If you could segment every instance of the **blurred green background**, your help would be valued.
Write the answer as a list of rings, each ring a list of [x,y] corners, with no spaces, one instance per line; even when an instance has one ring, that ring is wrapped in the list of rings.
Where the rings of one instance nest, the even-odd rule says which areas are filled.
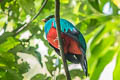
[[[29,22],[32,17],[36,14],[44,1],[45,0],[0,0],[0,80],[65,80],[65,77],[62,63],[61,59],[53,50],[48,44],[45,37],[44,32],[44,24],[41,20],[47,16],[51,14],[54,14],[55,8],[55,1],[53,0],[49,0],[43,10],[37,18],[19,33],[17,35],[16,33],[24,24]],[[86,53],[88,64],[88,69],[89,75],[88,79],[86,79],[83,73],[80,68],[80,66],[76,67],[76,65],[68,62],[71,76],[73,80],[107,80],[120,80],[120,25],[120,0],[60,0],[60,6],[61,4],[60,13],[61,18],[62,18],[66,19],[74,24],[78,30],[80,30],[84,36],[87,43],[87,53]]]

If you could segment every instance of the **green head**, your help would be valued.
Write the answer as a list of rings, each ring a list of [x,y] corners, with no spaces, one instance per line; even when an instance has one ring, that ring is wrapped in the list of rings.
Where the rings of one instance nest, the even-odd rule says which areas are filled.
[[[48,16],[43,19],[41,20],[45,22],[46,22],[50,19],[56,17],[53,15],[49,15],[51,16]]]

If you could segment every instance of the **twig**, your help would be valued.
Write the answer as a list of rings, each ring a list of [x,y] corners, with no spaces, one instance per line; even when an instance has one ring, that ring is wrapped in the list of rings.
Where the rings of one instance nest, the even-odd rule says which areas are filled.
[[[23,31],[31,22],[37,18],[45,6],[48,0],[45,0],[39,11],[29,22],[25,24],[16,31],[15,34],[16,35]]]
[[[67,80],[71,80],[70,73],[69,72],[67,63],[65,58],[64,51],[63,44],[61,36],[60,22],[60,15],[59,17],[60,9],[60,4],[59,0],[55,0],[55,17],[57,28],[56,26],[57,30],[58,39],[60,50],[60,54],[61,54],[64,67],[65,72],[66,74]]]

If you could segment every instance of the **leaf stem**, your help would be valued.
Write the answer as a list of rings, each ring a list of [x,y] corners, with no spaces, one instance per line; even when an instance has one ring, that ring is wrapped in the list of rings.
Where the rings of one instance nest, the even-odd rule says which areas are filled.
[[[67,62],[65,58],[64,51],[63,44],[61,36],[60,23],[60,15],[59,17],[60,9],[60,4],[59,0],[55,0],[55,17],[57,28],[56,26],[57,31],[58,39],[60,50],[60,54],[61,54],[64,67],[65,72],[66,74],[67,80],[71,80],[71,78],[68,68]]]
[[[33,21],[38,17],[45,6],[48,0],[44,0],[44,1],[41,7],[36,15],[27,23],[23,25],[23,26],[16,30],[15,35],[15,36],[20,33]]]

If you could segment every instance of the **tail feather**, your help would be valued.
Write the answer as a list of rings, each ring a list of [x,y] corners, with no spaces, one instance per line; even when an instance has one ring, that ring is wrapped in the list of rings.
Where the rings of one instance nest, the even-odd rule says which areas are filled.
[[[86,76],[88,76],[87,65],[86,57],[85,56],[83,63],[81,63],[81,65]]]
[[[80,55],[72,54],[73,53],[68,53],[66,54],[65,55],[66,59],[71,62],[76,64],[80,63],[86,76],[88,76],[87,66],[87,62],[86,57],[84,54]],[[49,43],[51,47],[53,47],[59,56],[60,56],[60,52],[59,49],[58,49],[54,47]]]
[[[84,55],[76,55],[77,59],[79,60],[83,70],[86,76],[88,76],[87,63],[86,56]]]

